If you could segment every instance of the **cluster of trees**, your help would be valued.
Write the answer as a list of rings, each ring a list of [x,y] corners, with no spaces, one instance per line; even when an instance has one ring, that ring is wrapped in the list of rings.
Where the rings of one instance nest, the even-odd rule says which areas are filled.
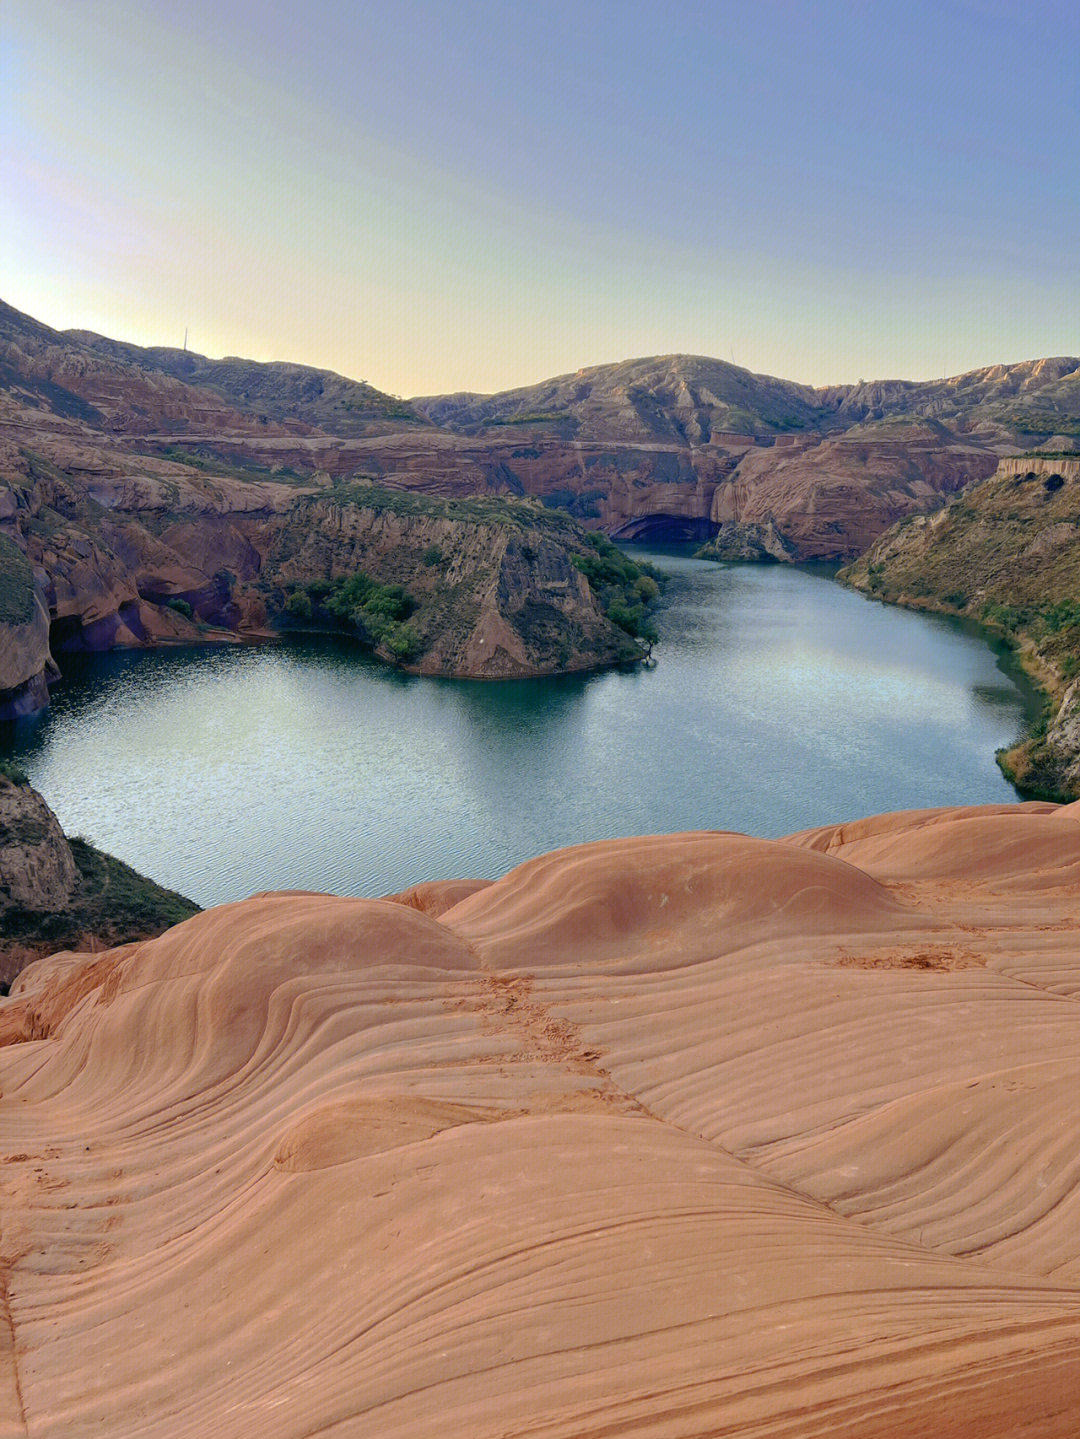
[[[637,563],[629,558],[603,535],[591,532],[586,537],[593,552],[571,557],[574,565],[586,576],[605,616],[631,637],[638,639],[650,648],[658,639],[657,631],[648,614],[659,597],[661,574],[650,565]]]
[[[402,586],[381,584],[360,570],[351,575],[337,580],[316,580],[294,590],[285,601],[285,614],[295,624],[328,623],[347,629],[372,646],[382,645],[399,660],[406,660],[420,648],[420,637],[415,627],[408,622],[417,604]]]

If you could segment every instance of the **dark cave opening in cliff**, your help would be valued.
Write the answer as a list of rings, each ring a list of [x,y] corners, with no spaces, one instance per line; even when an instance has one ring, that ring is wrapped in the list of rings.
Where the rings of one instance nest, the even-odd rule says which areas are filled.
[[[635,517],[627,521],[611,532],[611,539],[625,542],[670,544],[694,542],[700,543],[711,538],[717,531],[717,526],[707,519],[659,513]]]

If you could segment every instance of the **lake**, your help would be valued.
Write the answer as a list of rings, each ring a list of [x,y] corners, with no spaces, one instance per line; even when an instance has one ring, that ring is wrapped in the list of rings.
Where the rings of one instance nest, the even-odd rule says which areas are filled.
[[[308,888],[363,896],[392,892],[424,879],[498,875],[524,859],[558,846],[618,835],[710,828],[772,836],[892,809],[1016,800],[994,761],[994,749],[1014,741],[1031,711],[1032,696],[1005,672],[983,636],[958,622],[889,608],[842,588],[819,570],[781,566],[719,565],[681,555],[633,549],[668,570],[656,667],[546,680],[486,683],[415,678],[386,669],[345,640],[317,636],[259,648],[207,648],[68,657],[48,714],[0,731],[2,753],[18,758],[70,834],[82,834],[152,877],[206,905],[273,888]]]

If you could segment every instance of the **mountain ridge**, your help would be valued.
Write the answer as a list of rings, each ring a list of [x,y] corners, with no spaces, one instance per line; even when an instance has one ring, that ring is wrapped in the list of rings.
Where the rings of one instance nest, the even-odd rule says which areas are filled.
[[[412,403],[425,414],[446,424],[475,425],[491,415],[512,416],[517,405],[524,413],[542,412],[543,403],[558,399],[579,404],[605,384],[610,388],[668,377],[677,384],[721,382],[716,388],[748,392],[756,387],[805,407],[805,420],[816,414],[825,430],[845,429],[866,419],[913,413],[931,419],[937,409],[951,415],[1017,394],[1040,391],[1071,379],[1080,399],[1080,357],[1054,356],[987,365],[938,380],[882,379],[812,386],[755,371],[709,356],[673,352],[665,355],[639,357],[587,367],[526,385],[488,393],[466,391],[413,397]],[[730,403],[714,393],[710,398],[713,404],[726,406]],[[780,423],[774,430],[782,434],[792,425]],[[760,414],[756,417],[768,425],[768,417]]]

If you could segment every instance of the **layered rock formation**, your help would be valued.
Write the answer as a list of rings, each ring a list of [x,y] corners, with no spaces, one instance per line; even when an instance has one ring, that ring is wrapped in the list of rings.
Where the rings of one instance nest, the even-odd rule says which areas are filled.
[[[710,539],[717,554],[790,559],[851,559],[900,517],[933,511],[958,489],[993,472],[1000,456],[1028,446],[1032,435],[1066,447],[1080,438],[1080,360],[1055,359],[989,369],[935,383],[890,382],[812,389],[705,358],[677,355],[604,366],[495,396],[443,396],[408,403],[327,371],[131,346],[83,332],[59,333],[0,304],[0,534],[16,547],[0,550],[0,572],[20,570],[0,587],[0,710],[10,715],[42,706],[55,655],[69,648],[264,637],[286,595],[267,556],[298,547],[297,526],[341,510],[340,493],[365,483],[443,501],[530,497],[620,539]],[[532,674],[609,662],[626,648],[566,566],[582,534],[564,528],[558,541],[567,554],[492,585],[490,567],[474,581],[493,598],[476,609],[477,639],[458,642],[421,624],[426,650],[409,665],[439,674]],[[323,572],[289,573],[290,584],[335,576],[333,560]],[[509,593],[520,597],[524,626],[502,604]],[[498,630],[498,653],[474,660]],[[378,571],[384,550],[357,561]],[[560,603],[552,605],[552,584],[566,580]],[[520,554],[538,554],[544,545],[529,539]],[[457,614],[450,627],[459,637],[469,625]],[[477,547],[462,531],[461,556]]]
[[[944,497],[993,471],[998,455],[1029,447],[1033,436],[1053,444],[1080,445],[1080,360],[1065,358],[998,366],[939,381],[866,383],[811,389],[703,357],[676,355],[589,368],[539,385],[492,395],[457,395],[418,399],[414,406],[436,423],[504,447],[508,463],[528,489],[595,518],[610,532],[627,538],[717,535],[720,552],[744,553],[773,526],[781,538],[780,550],[798,559],[850,559],[901,516],[936,509]]]
[[[1048,695],[1045,722],[1013,751],[999,757],[1006,772],[1025,793],[1052,798],[1080,797],[1080,537],[1080,458],[1061,453],[1020,456],[1002,461],[994,475],[933,516],[917,518],[890,530],[842,576],[851,584],[889,602],[967,615],[1003,634]]]
[[[0,985],[6,986],[29,961],[65,946],[98,948],[153,936],[198,912],[198,907],[180,895],[159,886],[82,839],[68,840],[46,802],[11,765],[0,766]]]
[[[1080,812],[1031,805],[882,816],[771,842],[713,833],[602,842],[535,859],[497,882],[421,885],[391,902],[268,894],[202,914],[147,943],[38,961],[0,1006],[0,1112],[4,1134],[0,1435],[49,1439],[336,1434],[375,1439],[501,1435],[882,1439],[1073,1439],[1080,1416],[1080,1188],[1074,1099],[1080,1076]]]
[[[615,663],[640,653],[625,632],[606,618],[606,605],[572,561],[590,550],[577,523],[534,504],[502,505],[470,497],[512,490],[496,465],[464,460],[448,474],[418,463],[408,435],[424,422],[392,419],[397,403],[366,387],[286,366],[213,365],[196,357],[63,337],[5,307],[0,315],[0,549],[0,717],[32,712],[47,702],[47,684],[66,651],[158,644],[265,639],[274,630],[292,589],[362,571],[381,582],[406,585],[417,610],[409,633],[416,645],[400,653],[378,645],[377,654],[420,672],[482,677],[535,675]],[[340,409],[352,438],[337,439],[286,413],[292,404],[319,417]],[[229,407],[232,400],[273,410],[282,419]],[[159,358],[188,379],[153,368]],[[390,470],[393,489],[372,483]],[[460,445],[455,436],[441,436],[448,452]],[[389,447],[380,462],[370,445]]]

